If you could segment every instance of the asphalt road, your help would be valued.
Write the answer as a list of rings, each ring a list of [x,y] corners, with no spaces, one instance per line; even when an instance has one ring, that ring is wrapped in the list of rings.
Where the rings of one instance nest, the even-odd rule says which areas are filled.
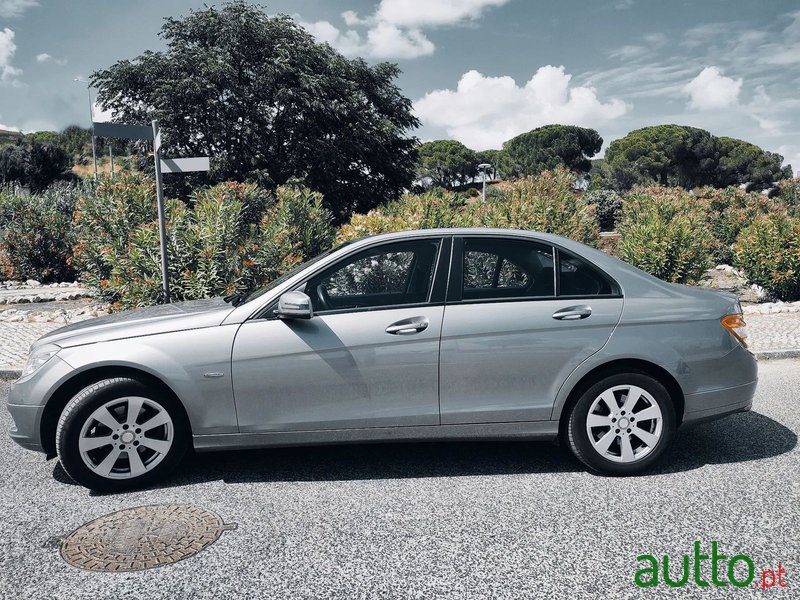
[[[752,558],[757,571],[783,564],[787,588],[766,590],[710,587],[702,590],[703,597],[795,597],[800,584],[800,474],[800,361],[773,361],[760,365],[761,381],[753,411],[682,431],[654,472],[637,478],[606,478],[586,473],[562,448],[538,443],[467,443],[353,446],[226,453],[191,458],[165,487],[118,495],[94,495],[71,483],[56,462],[17,447],[4,435],[0,436],[0,598],[126,598],[506,598],[686,597],[700,594],[698,587],[638,589],[633,580],[639,554],[669,555],[677,566],[697,539],[706,553],[714,540],[728,557],[742,552]],[[129,574],[95,574],[72,568],[60,560],[57,541],[85,522],[115,510],[149,503],[196,503],[239,525],[199,555],[170,566]],[[9,414],[0,409],[0,429],[8,430]],[[4,402],[9,383],[2,382],[0,396]],[[704,562],[704,579],[710,579],[709,561]]]

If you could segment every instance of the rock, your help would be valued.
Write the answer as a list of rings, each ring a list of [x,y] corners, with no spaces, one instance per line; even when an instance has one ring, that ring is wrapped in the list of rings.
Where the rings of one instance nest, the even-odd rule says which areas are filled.
[[[30,301],[31,301],[29,297],[21,296],[23,297],[17,297],[15,303],[21,304],[30,303]]]
[[[27,286],[33,287],[37,287],[41,286],[41,282],[31,279],[29,279],[25,282]]]
[[[67,282],[62,282],[58,284],[57,283],[58,287],[71,287],[72,284],[71,284]]]

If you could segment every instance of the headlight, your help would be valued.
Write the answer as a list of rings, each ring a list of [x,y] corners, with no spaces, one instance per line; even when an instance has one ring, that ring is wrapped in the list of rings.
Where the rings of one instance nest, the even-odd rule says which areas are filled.
[[[50,346],[38,350],[29,355],[27,362],[22,372],[21,377],[27,376],[38,370],[61,349],[57,347]]]

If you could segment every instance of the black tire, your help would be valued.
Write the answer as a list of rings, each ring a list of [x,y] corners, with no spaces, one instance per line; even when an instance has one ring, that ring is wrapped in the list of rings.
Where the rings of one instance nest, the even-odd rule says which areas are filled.
[[[674,404],[668,392],[662,384],[650,376],[639,372],[614,373],[601,379],[583,391],[569,412],[564,433],[564,440],[576,457],[589,468],[600,473],[610,475],[633,475],[644,471],[659,459],[674,437],[676,420]],[[660,437],[653,447],[643,456],[630,462],[616,462],[605,457],[596,450],[587,431],[587,419],[593,403],[605,391],[615,386],[633,385],[643,389],[654,399],[661,411],[662,423]],[[642,444],[633,431],[632,444]],[[602,436],[604,430],[601,427],[597,433],[598,438]]]
[[[61,466],[73,480],[89,489],[106,492],[145,487],[163,478],[179,464],[189,447],[190,430],[184,410],[173,397],[132,378],[119,377],[100,381],[85,388],[68,402],[59,419],[56,432],[56,447]],[[84,462],[79,447],[82,427],[95,411],[108,402],[130,396],[141,397],[158,405],[168,414],[172,422],[172,440],[169,449],[150,470],[141,475],[119,479],[101,476],[95,472]]]

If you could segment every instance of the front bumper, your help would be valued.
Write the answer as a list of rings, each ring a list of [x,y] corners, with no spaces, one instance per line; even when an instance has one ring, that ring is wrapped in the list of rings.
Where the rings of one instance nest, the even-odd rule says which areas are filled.
[[[72,367],[56,355],[30,376],[19,379],[14,383],[8,396],[7,407],[13,421],[12,427],[9,433],[10,438],[26,449],[44,452],[41,437],[41,424],[45,406],[55,390],[75,371]]]
[[[12,418],[12,426],[9,433],[11,439],[26,449],[43,452],[44,450],[41,444],[40,433],[40,429],[41,418],[44,408],[40,406],[18,405],[8,403],[7,408]]]

